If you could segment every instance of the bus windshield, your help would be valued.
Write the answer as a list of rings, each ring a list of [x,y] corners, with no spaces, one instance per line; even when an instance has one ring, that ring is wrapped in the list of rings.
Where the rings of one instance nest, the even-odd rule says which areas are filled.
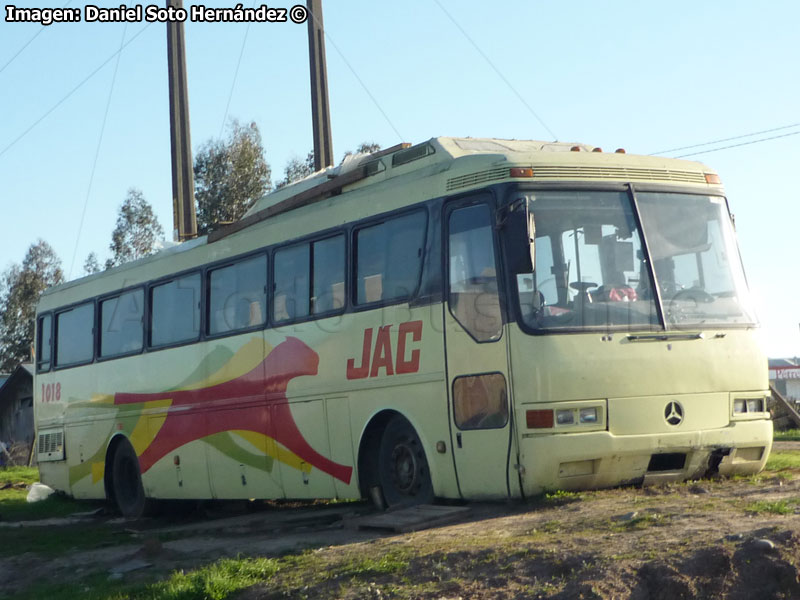
[[[710,324],[744,324],[753,322],[743,274],[724,200],[716,197],[670,193],[639,193],[636,198],[641,212],[640,219],[635,219],[634,206],[627,192],[549,190],[527,193],[527,203],[535,224],[535,272],[518,274],[517,283],[522,319],[530,327],[537,330],[570,330],[590,328],[657,329],[661,327],[656,303],[660,294],[663,316],[673,328],[694,327]],[[653,264],[655,279],[660,293],[655,295],[649,262]],[[646,255],[640,221],[644,229],[650,256]]]
[[[677,327],[692,327],[710,324],[752,324],[755,320],[738,251],[724,199],[720,197],[671,193],[639,193],[637,199],[662,300],[664,316],[670,325]]]

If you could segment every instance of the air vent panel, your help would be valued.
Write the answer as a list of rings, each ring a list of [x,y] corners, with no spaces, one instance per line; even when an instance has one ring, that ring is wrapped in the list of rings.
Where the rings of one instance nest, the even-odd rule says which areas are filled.
[[[499,180],[505,179],[509,177],[510,171],[508,167],[504,167],[481,171],[448,179],[446,189],[448,191]]]
[[[664,181],[700,184],[707,184],[703,172],[622,167],[559,166],[558,166],[534,166],[534,179],[563,179],[570,180],[593,179],[611,179],[623,181]]]
[[[39,462],[63,460],[65,456],[64,447],[64,430],[50,430],[52,431],[40,432],[38,437],[37,458]]]

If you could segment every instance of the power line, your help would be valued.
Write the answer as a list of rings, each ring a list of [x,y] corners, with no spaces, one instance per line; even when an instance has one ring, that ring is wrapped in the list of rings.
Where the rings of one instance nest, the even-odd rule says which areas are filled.
[[[242,59],[250,27],[252,22],[248,21],[245,31],[238,59],[235,70],[234,75],[223,118],[220,130],[219,138],[222,137],[230,106]],[[252,6],[254,8],[256,0],[254,0]]]
[[[127,29],[127,23],[123,28],[122,37],[120,43],[120,50],[118,51],[110,88],[98,140],[85,199],[78,230],[75,245],[68,275],[68,279],[71,279],[78,248],[86,213],[94,178],[95,173],[110,107],[122,51],[124,47],[124,41]]]
[[[708,150],[682,155],[677,156],[673,158],[684,158],[718,151],[738,147],[784,138],[796,135],[800,135],[800,131],[796,131],[790,133],[749,141]]]
[[[49,28],[46,26],[42,26],[19,50],[0,68],[0,74],[24,51],[42,32]],[[62,9],[67,7],[72,0],[68,0],[62,7]]]
[[[444,7],[439,0],[433,0],[478,52],[495,72],[528,110],[532,115],[547,131],[556,142],[558,138],[542,119],[510,82],[499,69],[490,59],[477,44],[467,33],[455,19]]]
[[[697,144],[675,148],[658,152],[650,153],[653,155],[665,154],[689,149],[722,143],[734,140],[746,138],[782,130],[793,128],[800,126],[800,122],[795,124],[787,125],[766,130],[735,136]],[[777,139],[775,138],[766,138],[769,139]],[[777,136],[781,138],[785,136]]]
[[[323,28],[324,35],[334,48],[340,57],[377,108],[392,129],[398,137],[399,141],[404,141],[404,139],[381,106],[362,80],[329,34],[328,30]],[[309,17],[314,18],[313,14],[309,11]]]
[[[145,31],[153,24],[149,23],[138,32],[120,48],[81,81],[71,90],[47,111],[16,138],[0,151],[0,158],[40,123],[53,112],[104,67]]]

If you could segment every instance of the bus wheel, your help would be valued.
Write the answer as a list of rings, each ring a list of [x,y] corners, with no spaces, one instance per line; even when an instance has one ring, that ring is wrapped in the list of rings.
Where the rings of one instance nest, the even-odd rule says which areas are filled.
[[[148,506],[142,483],[138,459],[131,444],[127,440],[120,443],[117,447],[112,460],[112,483],[115,502],[122,516],[128,519],[138,519],[144,515]]]
[[[380,445],[378,465],[378,476],[385,500],[388,507],[407,506],[432,502],[434,496],[429,469],[422,444],[414,429],[406,419],[398,415],[391,419],[384,430]]]

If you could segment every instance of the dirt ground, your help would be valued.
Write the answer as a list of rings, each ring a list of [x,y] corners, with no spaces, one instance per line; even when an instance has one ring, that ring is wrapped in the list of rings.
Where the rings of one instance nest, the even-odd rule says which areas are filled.
[[[779,477],[761,477],[733,480],[710,480],[644,488],[633,487],[573,494],[555,494],[525,503],[473,504],[460,522],[405,534],[360,529],[366,505],[348,504],[296,508],[272,507],[258,512],[215,518],[182,519],[177,527],[168,519],[126,524],[109,519],[108,525],[126,528],[125,543],[93,550],[72,551],[53,558],[30,553],[0,560],[0,589],[8,593],[23,590],[45,574],[66,585],[80,586],[81,579],[98,572],[127,581],[154,581],[176,570],[190,570],[223,557],[252,556],[280,557],[305,552],[296,572],[281,571],[267,582],[240,592],[237,597],[249,600],[280,598],[414,598],[439,599],[474,598],[643,599],[720,598],[741,599],[800,598],[800,472],[781,472]],[[397,568],[353,568],[354,560],[365,557]],[[47,527],[56,535],[60,528],[76,527],[74,522],[55,521]],[[78,523],[91,523],[91,517],[82,517]]]

